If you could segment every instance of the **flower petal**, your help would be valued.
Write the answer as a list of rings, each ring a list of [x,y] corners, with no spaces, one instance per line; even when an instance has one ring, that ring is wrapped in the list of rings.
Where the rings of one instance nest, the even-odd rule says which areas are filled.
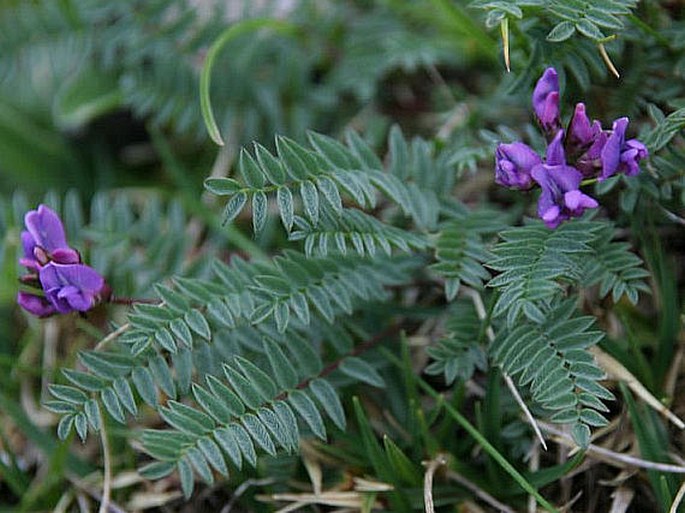
[[[60,248],[52,252],[51,256],[52,260],[56,263],[63,264],[76,264],[80,263],[81,259],[79,252],[71,248]]]
[[[56,309],[46,298],[21,291],[17,295],[17,303],[25,310],[30,313],[39,317],[46,317],[56,313]]]
[[[533,167],[541,163],[542,161],[535,151],[525,144],[520,142],[515,142],[508,144],[498,144],[496,151],[496,168],[495,179],[496,183],[508,187],[525,190],[530,188],[533,184],[530,174]]]
[[[562,165],[550,166],[546,164],[542,164],[535,167],[532,172],[532,176],[539,184],[542,190],[538,203],[538,215],[549,228],[555,228],[564,220],[582,215],[585,209],[598,207],[598,203],[592,198],[578,190],[582,177],[581,173],[576,169],[570,166]]]
[[[617,172],[620,162],[621,151],[624,145],[625,139],[625,134],[629,121],[627,117],[616,119],[613,124],[611,133],[601,151],[602,172],[599,178],[601,180],[608,178]]]
[[[105,284],[104,279],[99,273],[89,266],[81,264],[59,264],[51,262],[40,270],[39,276],[41,284],[48,298],[61,313],[66,313],[73,310],[86,311],[94,306],[97,296],[104,290]]]
[[[634,176],[640,173],[639,161],[648,157],[649,153],[647,148],[641,141],[634,139],[626,141],[620,158],[621,162],[619,166],[619,171],[624,171],[627,176]]]
[[[546,223],[555,222],[560,214],[560,209],[557,205],[553,205],[544,212],[541,217]]]
[[[564,202],[567,208],[574,212],[588,208],[596,208],[598,205],[597,201],[581,192],[580,190],[572,190],[564,194]]]
[[[559,90],[558,75],[555,68],[551,67],[546,69],[541,77],[536,84],[532,97],[533,109],[538,120],[543,129],[548,132],[552,132],[560,127],[559,106]]]
[[[33,250],[35,246],[35,242],[33,237],[28,231],[24,230],[21,234],[21,240],[23,249],[24,257],[28,259],[32,259],[34,258],[33,254]]]
[[[49,253],[60,248],[67,248],[66,237],[62,223],[58,215],[52,210],[46,206],[41,204],[37,210],[28,212],[25,216],[25,224],[28,231],[34,240],[34,244],[43,248]]]
[[[563,165],[556,165],[554,166],[546,166],[548,169],[552,179],[559,189],[564,192],[576,189],[578,189],[582,180],[582,175],[578,170],[571,166]]]
[[[574,113],[569,124],[566,141],[566,148],[570,154],[577,156],[590,147],[601,130],[601,128],[591,122],[586,113],[584,103],[578,103],[575,107]]]
[[[559,130],[553,139],[549,144],[546,151],[546,165],[551,166],[557,166],[566,164],[565,150],[563,144],[564,132],[563,130]]]

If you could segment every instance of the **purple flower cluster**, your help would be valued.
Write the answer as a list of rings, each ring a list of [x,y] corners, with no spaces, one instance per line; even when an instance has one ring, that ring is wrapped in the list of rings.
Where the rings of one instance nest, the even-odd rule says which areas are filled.
[[[648,156],[648,151],[644,144],[635,139],[626,140],[625,135],[629,121],[626,116],[613,121],[612,130],[604,130],[598,120],[590,121],[583,103],[577,103],[567,129],[563,129],[560,116],[558,75],[555,69],[549,67],[538,81],[533,93],[532,100],[535,116],[548,142],[544,160],[526,144],[519,142],[498,145],[495,154],[496,168],[495,182],[512,189],[529,190],[537,184],[542,191],[538,204],[538,214],[548,227],[555,228],[562,222],[573,217],[579,217],[586,209],[598,207],[597,201],[579,190],[581,183],[585,180],[604,180],[618,173],[633,176],[640,172],[639,162]]]
[[[89,310],[106,296],[108,288],[103,277],[91,267],[81,263],[81,258],[78,252],[67,245],[65,233],[61,220],[55,212],[44,205],[40,205],[37,210],[28,212],[25,217],[26,230],[21,233],[23,256],[18,262],[29,270],[29,274],[22,276],[21,281],[25,284],[41,290],[43,294],[20,291],[17,297],[18,304],[31,314],[41,317],[45,317],[58,313]]]

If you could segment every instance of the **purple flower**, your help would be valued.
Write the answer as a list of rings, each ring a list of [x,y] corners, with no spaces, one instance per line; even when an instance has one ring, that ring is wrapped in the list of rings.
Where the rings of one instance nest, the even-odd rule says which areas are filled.
[[[51,262],[40,269],[39,276],[40,282],[47,298],[59,313],[67,313],[71,311],[86,311],[93,307],[98,301],[105,288],[105,282],[103,277],[91,267],[81,264],[59,264]]]
[[[27,230],[22,232],[21,238],[24,254],[19,263],[31,270],[37,271],[51,260],[64,264],[74,264],[80,262],[80,256],[77,251],[67,245],[65,233],[61,220],[56,213],[45,205],[39,205],[38,209],[27,213],[24,220]]]
[[[58,310],[44,297],[39,296],[26,292],[20,291],[17,296],[17,301],[20,306],[30,313],[39,317],[46,317],[55,314]]]
[[[549,135],[553,135],[561,126],[559,104],[559,89],[558,76],[556,70],[552,67],[546,69],[542,76],[538,81],[535,87],[532,98],[533,107],[536,117],[542,128]]]
[[[542,191],[538,204],[538,214],[549,228],[555,228],[563,221],[573,217],[578,217],[588,208],[596,208],[598,205],[597,201],[581,192],[579,187],[583,177],[579,170],[566,164],[562,142],[564,134],[561,130],[547,148],[546,163],[537,165],[530,174],[540,186]]]
[[[632,176],[636,175],[640,172],[639,161],[645,159],[649,154],[645,145],[641,141],[634,139],[626,141],[621,156],[621,163],[619,169],[624,171],[627,176]]]
[[[599,121],[591,122],[585,111],[585,105],[579,102],[574,109],[574,113],[570,121],[565,143],[566,150],[570,155],[579,156],[589,149],[602,131]]]
[[[625,134],[629,121],[627,117],[616,119],[613,124],[611,133],[608,137],[601,151],[601,157],[602,169],[599,180],[604,180],[619,172],[623,172],[629,176],[634,176],[640,172],[639,161],[648,156],[648,151],[645,145],[639,141],[634,139],[626,141]]]
[[[620,118],[613,123],[612,130],[603,130],[600,121],[589,119],[583,102],[577,103],[568,125],[565,140],[560,118],[558,73],[551,67],[546,69],[535,85],[532,98],[534,113],[548,143],[544,163],[533,150],[523,143],[499,144],[496,150],[496,183],[507,187],[525,190],[532,188],[536,182],[542,190],[538,205],[538,213],[548,227],[555,228],[563,221],[583,214],[586,209],[598,207],[597,201],[579,190],[581,182],[585,179],[601,181],[617,173],[633,176],[640,172],[639,162],[648,156],[646,145],[635,139],[625,140],[628,118]]]
[[[97,271],[82,263],[79,253],[68,246],[63,225],[57,214],[45,205],[40,205],[37,210],[28,212],[25,217],[26,230],[21,233],[23,256],[20,260],[20,264],[28,268],[31,272],[21,277],[20,281],[26,285],[42,291],[34,293],[22,291],[17,294],[17,303],[28,312],[39,317],[45,317],[58,313],[65,313],[73,311],[86,311],[110,293],[104,279]]]
[[[533,167],[541,163],[541,159],[530,147],[523,143],[519,142],[515,142],[510,144],[498,144],[496,151],[496,172],[495,181],[499,184],[511,188],[525,190],[530,189],[534,183],[530,174]]]
[[[625,133],[629,121],[627,117],[623,117],[614,121],[611,134],[608,138],[601,152],[602,168],[600,179],[603,180],[611,176],[617,172],[620,163],[621,151],[625,142]]]

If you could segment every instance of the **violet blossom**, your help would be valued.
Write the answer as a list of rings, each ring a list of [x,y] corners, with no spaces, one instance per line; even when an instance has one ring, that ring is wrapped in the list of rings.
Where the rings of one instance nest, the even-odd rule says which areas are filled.
[[[83,264],[59,264],[50,262],[40,270],[39,275],[40,282],[47,298],[59,313],[67,313],[74,310],[83,312],[88,310],[96,304],[105,286],[104,278],[92,268]]]
[[[18,261],[31,272],[21,277],[21,282],[35,289],[35,293],[28,291],[20,291],[17,296],[17,303],[28,312],[39,317],[44,317],[59,313],[67,313],[73,311],[87,311],[103,299],[108,290],[104,279],[96,270],[82,263],[79,252],[68,246],[63,225],[58,215],[45,205],[40,205],[37,210],[28,212],[25,217],[26,230],[21,233],[23,257]]]
[[[575,217],[581,216],[586,209],[598,207],[597,201],[581,192],[579,188],[583,177],[581,173],[573,167],[566,164],[564,150],[562,143],[564,133],[560,130],[555,138],[548,147],[545,163],[537,165],[531,172],[532,177],[540,185],[542,192],[538,204],[538,214],[548,227],[555,228],[563,221]]]
[[[580,156],[586,152],[593,144],[597,139],[602,130],[599,121],[591,122],[585,111],[585,105],[579,102],[575,107],[573,115],[569,123],[565,143],[565,147],[568,154],[574,156]]]
[[[44,297],[22,291],[19,291],[17,297],[17,301],[20,306],[29,313],[38,317],[47,317],[57,313],[57,310],[51,302]]]
[[[499,184],[507,187],[524,190],[531,188],[534,184],[531,174],[533,167],[541,163],[542,159],[526,144],[519,142],[515,142],[510,144],[498,144],[496,151],[496,172],[495,181]]]
[[[627,117],[617,119],[610,130],[604,130],[599,121],[589,119],[583,102],[576,104],[566,132],[562,128],[559,104],[559,90],[558,75],[555,69],[551,67],[546,69],[534,88],[532,103],[535,116],[548,142],[544,161],[529,147],[521,142],[497,145],[495,156],[495,180],[498,184],[515,189],[526,190],[538,185],[542,190],[538,205],[538,214],[548,227],[555,228],[563,221],[581,215],[587,208],[596,208],[598,204],[596,200],[580,191],[581,183],[590,183],[603,180],[618,173],[633,176],[640,172],[639,162],[648,157],[648,150],[643,143],[635,139],[626,140],[626,132],[629,121]]]
[[[639,161],[648,156],[648,151],[644,144],[637,140],[633,139],[626,141],[625,134],[629,121],[627,117],[622,117],[613,122],[612,131],[601,151],[602,171],[599,179],[603,180],[618,172],[623,172],[628,176],[633,176],[639,173]]]

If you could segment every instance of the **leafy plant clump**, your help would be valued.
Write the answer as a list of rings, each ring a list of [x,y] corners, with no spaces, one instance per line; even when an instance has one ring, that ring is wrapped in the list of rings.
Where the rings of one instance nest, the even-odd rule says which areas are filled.
[[[1,363],[5,368],[0,395],[0,504],[20,510],[181,511],[502,511],[677,511],[682,498],[682,376],[681,245],[685,192],[683,13],[670,2],[447,1],[373,2],[104,2],[87,1],[10,3],[1,7],[0,106],[0,181],[17,190],[0,197]]]

